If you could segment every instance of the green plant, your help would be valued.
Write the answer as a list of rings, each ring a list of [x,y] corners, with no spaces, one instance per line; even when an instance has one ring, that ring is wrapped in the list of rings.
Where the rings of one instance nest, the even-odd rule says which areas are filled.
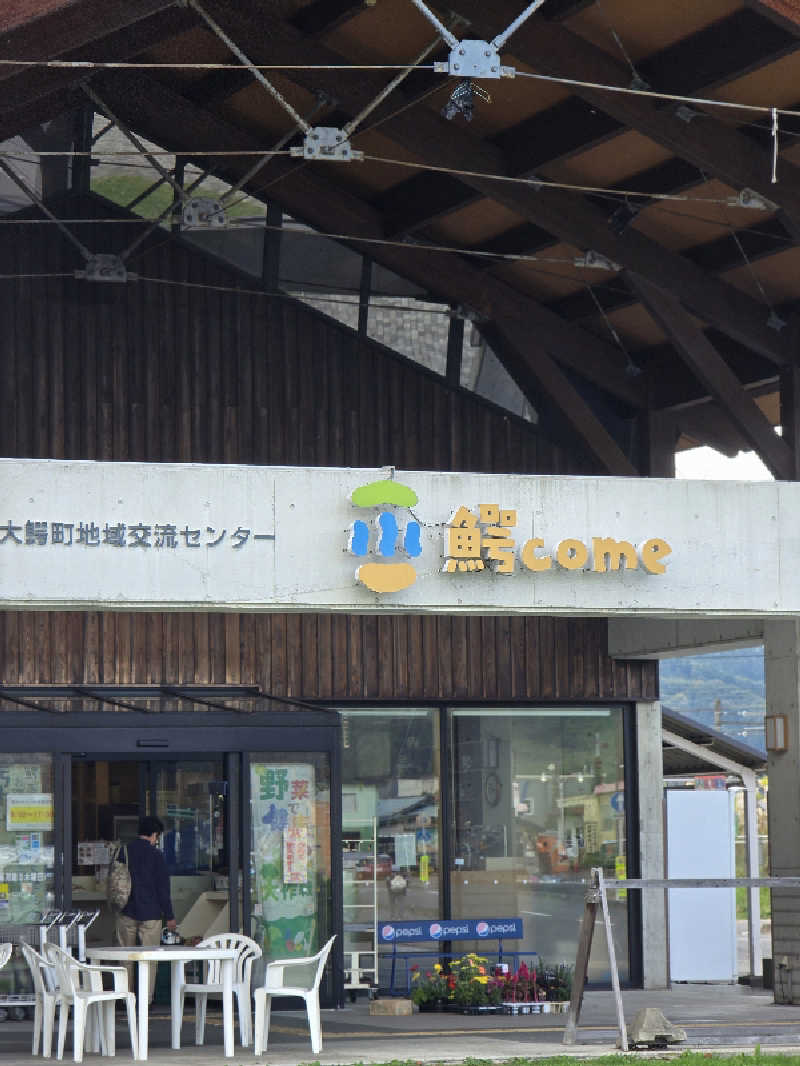
[[[488,988],[489,980],[487,960],[474,953],[470,953],[451,963],[452,997],[455,1003],[463,1007],[486,1005],[489,1001],[489,992]]]
[[[558,1002],[568,1001],[571,996],[574,967],[563,963],[559,964],[552,964],[540,963],[537,979],[537,984],[544,994],[540,998]]]
[[[439,964],[435,964],[432,970],[421,971],[418,966],[412,966],[412,986],[410,998],[415,1005],[420,1006],[446,1000],[449,992],[448,982]]]

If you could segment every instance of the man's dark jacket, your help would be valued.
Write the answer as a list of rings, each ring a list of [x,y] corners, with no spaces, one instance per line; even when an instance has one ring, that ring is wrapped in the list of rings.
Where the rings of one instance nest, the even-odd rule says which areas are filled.
[[[137,838],[125,846],[132,884],[131,894],[128,902],[121,913],[137,921],[144,921],[163,918],[170,921],[174,916],[170,895],[169,876],[165,860],[162,852],[143,838]]]

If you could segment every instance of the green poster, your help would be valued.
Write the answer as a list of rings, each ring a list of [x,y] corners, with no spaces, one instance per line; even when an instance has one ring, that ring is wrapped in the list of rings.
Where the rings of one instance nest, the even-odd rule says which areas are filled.
[[[308,955],[316,952],[316,827],[314,823],[314,769],[311,764],[251,763],[251,804],[253,824],[254,873],[253,880],[253,911],[258,939],[267,959]]]

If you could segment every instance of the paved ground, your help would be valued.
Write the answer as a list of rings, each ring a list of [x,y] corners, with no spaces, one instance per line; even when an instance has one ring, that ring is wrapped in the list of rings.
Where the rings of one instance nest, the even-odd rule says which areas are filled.
[[[324,1047],[318,1059],[325,1066],[410,1060],[417,1062],[437,1060],[460,1061],[468,1057],[493,1059],[561,1054],[567,1051],[583,1058],[613,1052],[616,1038],[613,1001],[609,992],[594,992],[586,994],[578,1044],[568,1049],[561,1044],[564,1015],[474,1017],[446,1014],[414,1014],[409,1017],[370,1017],[366,1002],[323,1014]],[[670,1020],[687,1030],[687,1047],[720,1051],[724,1049],[753,1049],[755,1045],[800,1053],[800,1006],[775,1006],[772,994],[736,985],[676,985],[671,992],[625,992],[623,1005],[628,1022],[641,1006],[659,1006]],[[151,1019],[150,1061],[157,1066],[244,1066],[266,1063],[270,1066],[297,1066],[313,1061],[304,1014],[291,1012],[274,1012],[267,1055],[256,1059],[250,1050],[237,1047],[234,1059],[223,1059],[220,1015],[210,1013],[204,1049],[193,1046],[193,1020],[188,1013],[183,1032],[184,1048],[177,1052],[169,1049],[168,1018]],[[34,1064],[30,1051],[31,1022],[0,1024],[0,1066]],[[119,1021],[117,1061],[130,1061],[125,1024]],[[111,1059],[88,1054],[83,1061],[91,1064],[112,1063]]]

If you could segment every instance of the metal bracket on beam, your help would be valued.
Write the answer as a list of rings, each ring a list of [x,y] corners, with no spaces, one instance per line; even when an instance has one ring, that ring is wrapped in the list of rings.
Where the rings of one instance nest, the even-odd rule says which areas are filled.
[[[124,283],[136,276],[129,273],[123,261],[118,255],[100,253],[92,255],[87,259],[85,269],[75,273],[76,278],[80,278],[90,281],[112,283]]]
[[[498,49],[491,43],[481,40],[462,40],[452,48],[447,62],[434,62],[435,72],[449,74],[453,76],[486,79],[513,78],[517,72],[514,67],[501,65]]]
[[[223,203],[219,200],[198,197],[194,197],[184,201],[181,218],[181,228],[185,230],[212,229],[224,227],[227,223],[227,217]]]
[[[579,268],[604,270],[615,272],[619,272],[622,268],[620,264],[613,261],[606,256],[594,250],[587,250],[583,256],[576,257],[574,261],[574,265]]]
[[[359,161],[364,159],[363,151],[353,149],[346,131],[340,128],[316,126],[309,129],[305,136],[303,145],[290,147],[290,154],[295,157],[302,157],[309,160],[327,160],[343,162]]]
[[[459,42],[452,32],[448,29],[427,5],[426,0],[412,0],[412,2],[431,23],[451,50],[447,63],[434,63],[434,71],[462,77],[493,79],[515,76],[515,68],[502,66],[499,59],[499,51],[518,28],[543,4],[546,0],[532,0],[519,16],[513,20],[505,30],[495,36],[491,42],[480,40],[464,40]]]
[[[740,191],[736,197],[730,198],[729,202],[730,206],[739,207],[764,211],[777,211],[779,206],[757,192],[749,188],[745,188]]]
[[[451,308],[450,315],[451,318],[458,318],[470,323],[475,324],[486,322],[488,320],[486,315],[482,313],[466,307],[462,305],[457,305]]]

